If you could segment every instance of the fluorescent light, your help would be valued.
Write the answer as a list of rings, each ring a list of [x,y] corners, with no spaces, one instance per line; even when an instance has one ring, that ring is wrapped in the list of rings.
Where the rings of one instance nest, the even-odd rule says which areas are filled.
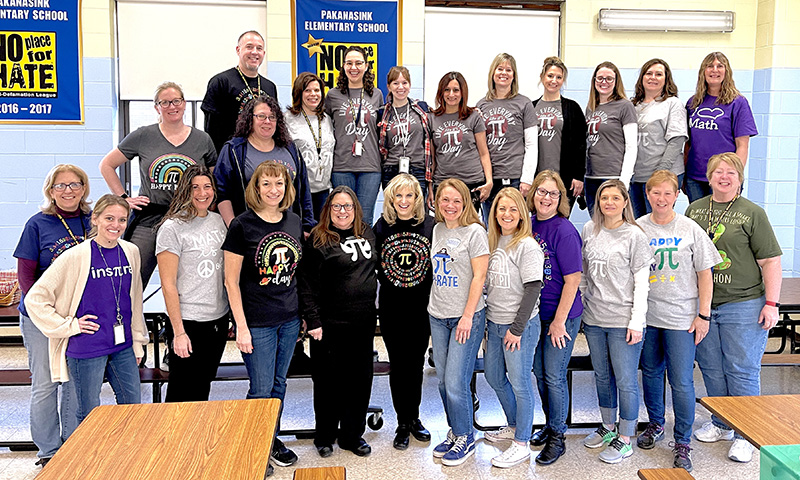
[[[609,31],[652,31],[667,32],[671,31],[682,32],[715,32],[728,33],[733,31],[735,24],[735,14],[731,11],[662,10],[646,9],[637,10],[631,9],[604,9],[599,9],[598,20],[598,29]]]

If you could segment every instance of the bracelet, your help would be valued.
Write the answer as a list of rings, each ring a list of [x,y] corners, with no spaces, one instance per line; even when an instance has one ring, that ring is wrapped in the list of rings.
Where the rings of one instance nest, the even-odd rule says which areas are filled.
[[[707,315],[705,315],[698,313],[698,315],[697,316],[703,320],[710,322],[712,319],[712,317]]]
[[[778,308],[782,305],[778,302],[768,301],[765,302],[766,305]]]

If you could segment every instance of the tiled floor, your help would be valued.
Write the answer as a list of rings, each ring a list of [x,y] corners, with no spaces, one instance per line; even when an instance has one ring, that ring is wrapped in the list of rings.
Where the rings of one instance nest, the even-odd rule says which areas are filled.
[[[436,386],[435,371],[426,367],[421,418],[434,437],[430,444],[422,444],[412,439],[410,448],[403,452],[393,449],[391,444],[396,423],[390,399],[387,377],[375,377],[371,402],[385,408],[385,424],[380,431],[367,431],[365,438],[373,447],[372,455],[364,459],[336,448],[332,457],[323,459],[318,456],[311,440],[297,440],[293,437],[283,437],[284,442],[297,453],[300,459],[296,467],[344,465],[349,480],[464,479],[535,479],[578,478],[582,480],[635,479],[638,468],[656,468],[671,467],[672,455],[668,445],[670,434],[651,451],[634,450],[634,455],[618,465],[606,465],[597,459],[598,452],[583,448],[581,441],[589,430],[570,430],[567,435],[567,453],[553,465],[544,468],[528,462],[511,469],[498,469],[491,466],[490,459],[508,445],[497,446],[484,442],[479,433],[476,454],[460,467],[445,467],[430,457],[433,446],[444,438],[447,428]],[[727,459],[726,455],[730,442],[707,444],[693,442],[694,477],[698,479],[757,479],[759,475],[758,453],[749,464],[738,464]],[[5,387],[0,390],[0,440],[25,440],[30,438],[28,428],[28,409],[29,387]],[[283,429],[313,428],[310,379],[290,379],[282,422]],[[34,465],[36,459],[35,452],[12,452],[0,448],[0,480],[22,480],[35,478],[40,468]],[[575,373],[574,413],[576,420],[591,421],[599,419],[592,373]],[[763,394],[800,393],[800,369],[793,367],[773,367],[764,369],[762,376]],[[497,425],[503,422],[502,412],[491,388],[479,376],[478,391],[481,404],[477,420],[483,425]],[[244,398],[247,388],[246,382],[226,382],[213,384],[212,400]],[[24,348],[2,346],[0,350],[0,368],[24,367],[27,361]],[[282,468],[278,467],[272,479],[291,479],[295,467]],[[695,429],[709,419],[709,413],[698,405]],[[226,354],[226,361],[239,361],[240,357],[231,343]],[[113,403],[113,394],[106,384],[103,391],[103,403]],[[696,370],[697,396],[704,395],[701,376]],[[143,389],[143,401],[150,401],[153,392],[146,385]],[[586,353],[585,343],[581,342],[576,349],[576,354]],[[667,431],[671,433],[672,419],[668,412]],[[543,414],[537,410],[535,422],[542,422]],[[385,359],[382,344],[377,341],[381,357]],[[639,419],[647,418],[643,405]]]

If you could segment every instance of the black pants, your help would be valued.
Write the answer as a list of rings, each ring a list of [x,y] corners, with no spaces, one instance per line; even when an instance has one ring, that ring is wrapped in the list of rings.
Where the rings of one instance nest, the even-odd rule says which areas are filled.
[[[181,358],[170,348],[169,363],[170,370],[166,398],[166,402],[207,401],[209,397],[211,383],[216,375],[227,341],[229,322],[229,315],[227,314],[219,319],[213,321],[203,322],[184,320],[183,326],[191,342],[192,352],[188,358]],[[174,335],[170,324],[167,325],[167,339],[171,343]]]
[[[389,355],[390,367],[389,381],[393,404],[396,411],[398,424],[408,424],[419,418],[419,407],[421,403],[424,361],[430,338],[430,325],[426,304],[409,306],[382,306],[386,303],[382,301],[380,312],[381,333]]]
[[[314,388],[315,432],[315,446],[332,445],[338,437],[340,446],[352,446],[363,436],[371,392],[373,375],[373,343],[376,321],[373,315],[371,319],[361,319],[360,323],[355,325],[324,325],[322,341],[311,340],[310,348],[312,365],[312,376]]]

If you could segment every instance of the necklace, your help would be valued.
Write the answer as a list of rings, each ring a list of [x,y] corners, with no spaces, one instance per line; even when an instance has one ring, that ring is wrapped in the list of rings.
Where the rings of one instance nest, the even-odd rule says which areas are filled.
[[[712,223],[713,201],[713,195],[709,197],[708,224],[707,233],[712,240],[713,241],[716,232],[723,218],[729,211],[734,203],[739,197],[740,195],[737,193],[735,197],[730,201],[728,202],[726,207],[724,210],[716,220],[716,221]]]
[[[56,215],[60,220],[76,245],[80,242],[73,233],[63,216],[56,212]],[[85,225],[83,219],[83,214],[81,213],[79,217],[83,232],[83,240],[86,236]]]
[[[238,65],[236,68],[246,87],[248,91],[253,99],[257,98],[258,94],[254,94],[248,82],[242,72]],[[260,76],[257,71],[256,80],[257,78],[257,93],[260,95],[261,90],[260,85]]]
[[[116,304],[116,318],[117,324],[121,325],[123,321],[123,317],[121,314],[120,303],[120,299],[122,288],[122,276],[120,276],[119,287],[118,291],[113,278],[114,277],[109,277],[111,281],[113,291]],[[96,242],[98,250],[105,265],[108,270],[110,268],[105,258],[100,245]],[[122,267],[121,262],[121,256],[120,252],[121,248],[118,244],[116,248],[118,255],[118,265],[120,269]]]

